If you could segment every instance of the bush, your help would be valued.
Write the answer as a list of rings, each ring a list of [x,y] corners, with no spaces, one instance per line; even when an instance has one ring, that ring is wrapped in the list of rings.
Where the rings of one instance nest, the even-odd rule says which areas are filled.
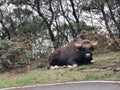
[[[112,51],[116,51],[120,50],[120,47],[117,46],[117,44],[113,43],[109,46],[109,49]]]
[[[44,62],[40,62],[37,66],[37,68],[41,68],[45,67],[45,63]]]
[[[29,65],[30,63],[30,55],[31,57],[30,47],[29,43],[26,43],[26,40],[22,42],[19,40],[18,41],[14,40],[3,40],[5,41],[0,41],[0,71],[4,71],[13,69],[18,68],[25,67]]]

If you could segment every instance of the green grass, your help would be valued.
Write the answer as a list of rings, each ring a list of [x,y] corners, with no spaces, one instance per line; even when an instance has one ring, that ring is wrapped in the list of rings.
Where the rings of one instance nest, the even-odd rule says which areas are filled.
[[[120,80],[120,70],[116,71],[114,71],[114,68],[116,68],[112,65],[116,65],[115,66],[119,63],[118,68],[120,68],[120,52],[110,52],[112,53],[101,54],[94,57],[95,62],[93,64],[87,65],[82,65],[76,68],[72,69],[65,68],[61,69],[53,70],[44,70],[40,69],[28,71],[27,73],[21,73],[15,74],[10,72],[4,73],[0,75],[0,88],[10,87],[14,86],[18,86],[34,84],[48,83],[61,82],[70,81],[87,80]],[[105,67],[106,66],[108,67]]]

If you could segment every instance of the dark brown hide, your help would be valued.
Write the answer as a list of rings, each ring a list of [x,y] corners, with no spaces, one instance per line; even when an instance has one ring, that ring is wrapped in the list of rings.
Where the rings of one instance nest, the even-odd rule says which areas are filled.
[[[75,40],[68,44],[67,46],[56,50],[50,55],[49,60],[49,67],[52,66],[59,65],[57,66],[72,65],[76,64],[78,65],[83,64],[87,64],[91,62],[92,58],[92,53],[93,47],[91,46],[93,46],[91,41],[90,40],[86,40],[78,39],[76,40]]]

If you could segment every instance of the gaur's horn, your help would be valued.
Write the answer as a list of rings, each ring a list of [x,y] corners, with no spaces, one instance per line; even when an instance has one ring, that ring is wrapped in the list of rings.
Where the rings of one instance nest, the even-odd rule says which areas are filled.
[[[98,41],[91,41],[92,46],[97,46],[98,45]]]
[[[77,47],[81,47],[81,44],[77,43],[75,43],[73,44]]]

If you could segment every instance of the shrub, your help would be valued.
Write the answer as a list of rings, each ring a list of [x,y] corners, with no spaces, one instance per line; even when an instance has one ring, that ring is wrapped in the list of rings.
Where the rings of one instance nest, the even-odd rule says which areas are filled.
[[[18,68],[25,67],[29,65],[30,63],[30,55],[31,57],[30,47],[29,43],[26,43],[26,40],[22,42],[19,40],[18,41],[14,40],[3,40],[5,41],[0,41],[0,71],[4,71],[13,69]]]

